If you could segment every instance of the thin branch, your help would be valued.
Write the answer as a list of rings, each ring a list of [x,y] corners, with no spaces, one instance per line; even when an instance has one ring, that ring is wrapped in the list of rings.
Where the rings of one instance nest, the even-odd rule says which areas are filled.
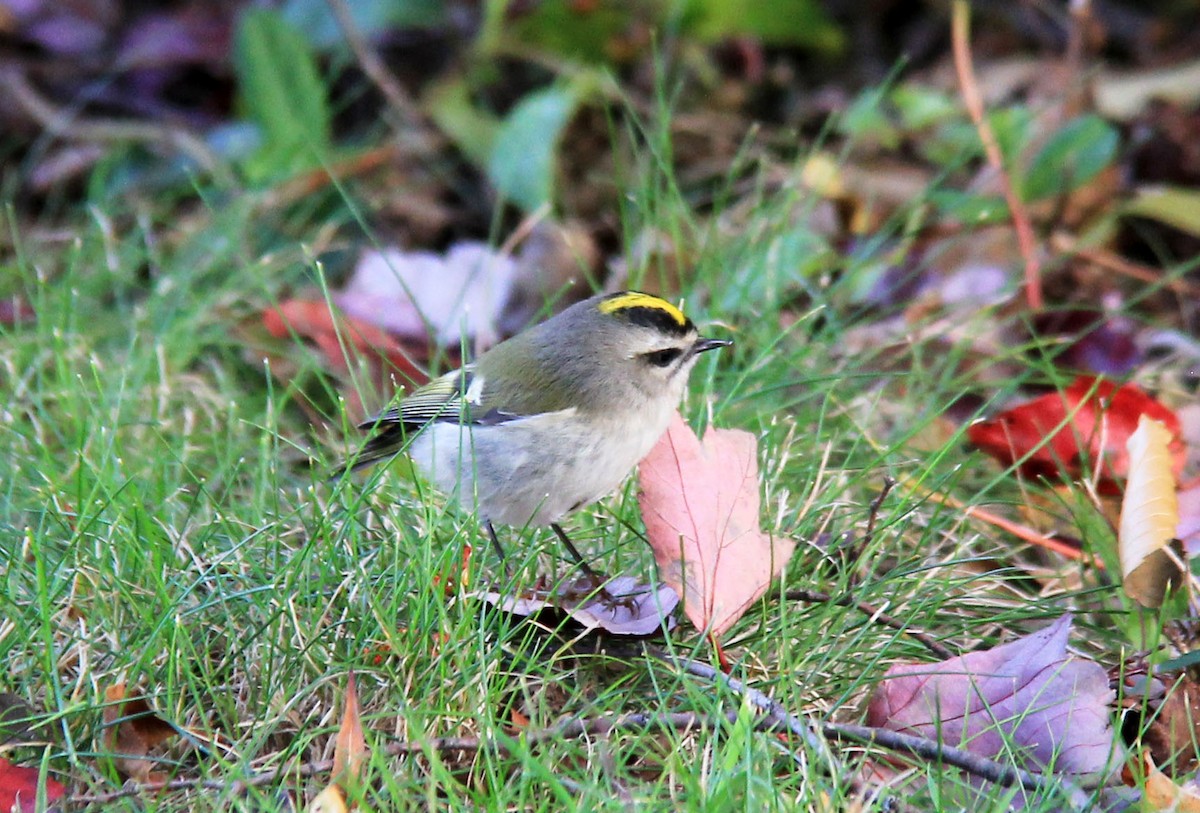
[[[1062,231],[1051,236],[1051,247],[1056,251],[1067,253],[1111,271],[1156,286],[1160,286],[1178,294],[1200,299],[1200,286],[1191,284],[1185,280],[1168,278],[1161,269],[1157,269],[1136,263],[1112,252],[1099,248],[1082,246],[1076,238]]]
[[[161,144],[184,154],[202,169],[222,181],[232,183],[232,177],[221,158],[199,137],[187,130],[172,125],[160,123],[85,117],[57,106],[35,89],[21,70],[11,68],[0,72],[0,92],[7,91],[24,113],[53,136],[76,142],[128,142]]]
[[[722,717],[704,716],[696,713],[680,712],[664,714],[635,713],[613,716],[571,719],[550,728],[524,733],[523,740],[530,745],[589,736],[603,736],[619,731],[672,730],[676,731],[707,730],[736,719],[736,711]],[[128,784],[117,790],[102,793],[74,795],[67,802],[72,806],[105,805],[123,798],[175,791],[213,790],[239,793],[247,788],[268,785],[283,778],[303,778],[332,772],[334,760],[326,759],[262,771],[247,778],[227,779],[192,778]],[[514,747],[503,738],[485,739],[477,737],[440,737],[422,741],[398,741],[389,743],[379,750],[387,756],[396,757],[427,752],[446,753],[468,753],[488,750],[498,754],[510,754]]]
[[[839,606],[856,608],[869,617],[873,621],[905,633],[924,646],[937,657],[944,660],[956,657],[953,652],[926,633],[913,629],[909,625],[866,602],[858,601],[850,596],[842,596],[835,598],[827,593],[814,590],[796,589],[785,592],[785,598],[789,601],[799,601],[809,603],[832,603]]]
[[[950,765],[985,780],[1008,786],[1018,784],[1027,789],[1040,792],[1066,791],[1073,809],[1091,810],[1089,794],[1061,778],[1039,776],[923,737],[859,725],[825,722],[819,728],[825,739],[879,746],[897,752],[906,753],[933,763]],[[589,736],[606,736],[617,731],[711,730],[736,720],[737,712],[731,711],[723,715],[702,715],[692,712],[660,714],[636,713],[603,717],[572,719],[554,727],[526,733],[523,738],[528,745]],[[321,760],[268,770],[243,779],[181,779],[127,785],[118,790],[105,793],[76,795],[67,800],[70,807],[86,807],[109,804],[123,798],[174,791],[214,790],[238,794],[250,787],[262,787],[285,777],[304,778],[331,772],[333,760]],[[815,733],[766,695],[724,675],[718,670],[693,661],[660,656],[694,676],[725,685],[767,713],[754,729],[761,731],[801,733],[806,739]],[[476,737],[443,737],[420,742],[406,741],[392,742],[380,750],[390,757],[431,751],[441,753],[490,751],[509,755],[514,747],[503,738],[483,739]],[[828,751],[827,745],[818,739],[822,751]]]
[[[970,10],[969,0],[954,0],[952,7],[952,40],[954,63],[964,103],[982,142],[988,162],[997,173],[1015,227],[1019,248],[1024,260],[1025,292],[1028,305],[1031,310],[1040,311],[1044,303],[1041,287],[1040,270],[1035,237],[1028,212],[1018,195],[1004,166],[1003,154],[984,114],[984,105],[972,65],[969,36]]]
[[[1093,810],[1092,797],[1079,787],[1060,777],[1041,776],[923,737],[859,725],[825,722],[820,725],[820,733],[824,738],[879,745],[890,750],[911,754],[931,762],[951,765],[983,779],[1007,786],[1018,784],[1027,789],[1043,793],[1065,791],[1072,810]],[[773,726],[797,734],[829,760],[832,768],[835,764],[827,744],[812,728],[767,695],[740,682],[705,664],[647,649],[649,653],[691,674],[724,686],[750,700],[752,704],[766,713]]]
[[[889,730],[857,725],[827,722],[821,725],[821,732],[829,739],[877,745],[896,752],[907,753],[933,763],[942,763],[956,767],[974,776],[1005,786],[1019,785],[1028,790],[1044,793],[1065,791],[1072,809],[1083,811],[1096,809],[1092,795],[1073,783],[1063,778],[1042,776],[971,753],[930,739]]]
[[[869,506],[866,529],[862,537],[845,552],[841,554],[848,563],[857,563],[873,542],[879,513],[887,496],[896,485],[897,481],[889,475],[885,475],[883,484],[879,493]],[[857,584],[859,580],[859,572],[854,568],[851,572],[851,584]]]
[[[673,656],[663,651],[647,647],[647,653],[689,674],[723,686],[738,695],[746,698],[757,708],[766,714],[767,718],[783,729],[799,737],[828,763],[830,774],[839,777],[842,773],[834,756],[828,745],[809,724],[792,713],[768,695],[713,667],[690,659]]]
[[[338,25],[363,71],[382,93],[390,105],[401,116],[401,121],[411,129],[418,140],[420,148],[431,151],[435,146],[426,123],[426,118],[419,107],[387,67],[365,38],[355,22],[346,0],[325,0],[335,17]]]

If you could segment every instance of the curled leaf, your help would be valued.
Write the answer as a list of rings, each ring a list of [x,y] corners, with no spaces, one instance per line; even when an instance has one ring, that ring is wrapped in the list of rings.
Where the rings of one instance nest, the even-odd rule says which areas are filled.
[[[114,762],[120,772],[136,781],[155,781],[166,777],[153,769],[159,764],[150,754],[179,733],[175,727],[157,714],[144,697],[127,698],[126,684],[120,683],[105,689],[106,704],[103,713],[104,727],[102,737],[104,749],[113,756]]]
[[[653,635],[664,629],[671,629],[675,622],[670,615],[680,600],[678,594],[665,584],[657,587],[638,583],[633,577],[620,576],[607,580],[600,591],[588,576],[563,585],[554,590],[535,590],[527,594],[507,595],[492,591],[479,591],[471,595],[505,612],[522,617],[541,617],[545,614],[561,614],[588,631],[602,631],[611,635],[641,637]]]
[[[349,677],[344,702],[344,709],[341,723],[335,742],[333,774],[334,781],[342,788],[349,790],[357,783],[361,773],[362,764],[367,754],[367,748],[361,723],[355,678],[352,672]]]
[[[1127,442],[1130,471],[1123,499],[1119,524],[1118,549],[1124,588],[1127,594],[1145,607],[1160,607],[1170,581],[1179,577],[1179,569],[1167,549],[1179,526],[1179,510],[1170,451],[1171,434],[1161,422],[1142,415],[1137,429]]]

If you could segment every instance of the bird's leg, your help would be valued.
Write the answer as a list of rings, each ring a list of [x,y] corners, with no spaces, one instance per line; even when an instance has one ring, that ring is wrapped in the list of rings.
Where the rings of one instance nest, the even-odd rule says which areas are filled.
[[[485,525],[492,545],[500,560],[503,565],[506,577],[511,581],[513,575],[512,570],[491,520],[486,520]]]
[[[576,563],[598,592],[603,600],[613,602],[618,601],[604,586],[605,580],[593,569],[588,564],[558,523],[551,523],[550,526]]]

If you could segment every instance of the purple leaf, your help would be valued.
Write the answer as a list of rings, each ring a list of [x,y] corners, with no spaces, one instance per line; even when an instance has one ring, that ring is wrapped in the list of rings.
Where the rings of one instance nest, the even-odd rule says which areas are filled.
[[[1002,758],[1011,752],[1019,755],[1026,768],[1079,776],[1109,777],[1120,764],[1119,749],[1111,724],[1109,705],[1114,698],[1105,669],[1091,660],[1067,655],[1066,646],[1072,618],[1066,614],[1046,628],[1008,644],[934,664],[905,664],[891,667],[867,709],[869,725],[930,738],[988,758]]]

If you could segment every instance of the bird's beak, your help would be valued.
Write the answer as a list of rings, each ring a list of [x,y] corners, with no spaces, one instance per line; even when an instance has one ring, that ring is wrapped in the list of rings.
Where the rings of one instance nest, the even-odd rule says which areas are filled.
[[[699,338],[693,344],[691,350],[692,355],[697,355],[701,353],[720,348],[730,346],[734,343],[730,340],[704,338]]]

